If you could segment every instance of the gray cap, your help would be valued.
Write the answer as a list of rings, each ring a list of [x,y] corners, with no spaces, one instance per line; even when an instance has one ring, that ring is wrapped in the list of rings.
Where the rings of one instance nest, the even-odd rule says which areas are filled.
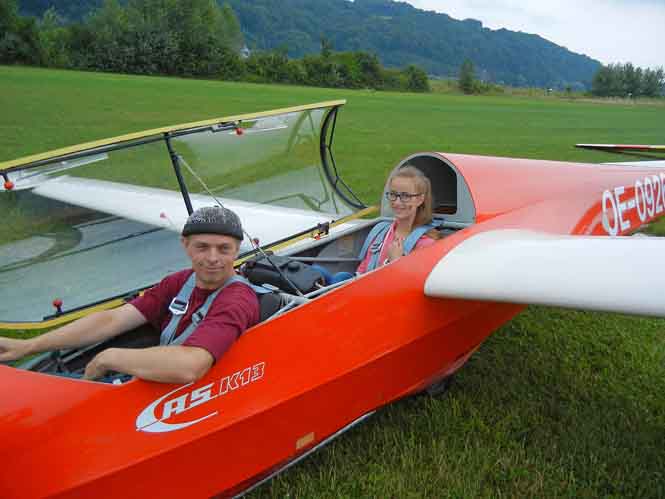
[[[242,242],[243,234],[241,223],[239,217],[232,211],[226,208],[218,206],[209,206],[197,209],[189,216],[182,230],[182,236],[188,236],[194,234],[214,234],[227,235],[235,238]]]

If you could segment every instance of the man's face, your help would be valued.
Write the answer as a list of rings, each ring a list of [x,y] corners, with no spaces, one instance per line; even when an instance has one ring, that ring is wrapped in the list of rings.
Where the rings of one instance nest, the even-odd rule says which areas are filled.
[[[186,252],[192,262],[192,267],[196,275],[197,286],[206,289],[215,289],[219,287],[229,278],[234,275],[233,264],[238,255],[240,245],[238,240],[230,236],[213,234],[194,234],[181,239]]]

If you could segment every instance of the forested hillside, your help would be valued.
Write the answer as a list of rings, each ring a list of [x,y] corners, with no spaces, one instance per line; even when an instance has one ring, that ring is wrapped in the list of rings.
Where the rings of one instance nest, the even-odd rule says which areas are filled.
[[[383,64],[395,67],[404,67],[410,64],[419,65],[432,75],[455,76],[465,58],[472,60],[480,77],[493,82],[522,86],[589,88],[593,75],[600,67],[600,63],[586,56],[573,53],[536,35],[484,28],[480,22],[473,20],[456,20],[446,15],[417,9],[406,3],[386,0],[235,0],[217,0],[231,5],[239,19],[246,40],[250,48],[257,49],[285,48],[292,58],[320,52],[322,37],[331,43],[333,50],[344,51],[361,50],[376,53]],[[54,6],[60,14],[71,20],[80,19],[89,11],[98,7],[104,0],[78,0],[70,2],[59,2],[52,0],[20,0],[21,13],[40,15],[49,7]]]

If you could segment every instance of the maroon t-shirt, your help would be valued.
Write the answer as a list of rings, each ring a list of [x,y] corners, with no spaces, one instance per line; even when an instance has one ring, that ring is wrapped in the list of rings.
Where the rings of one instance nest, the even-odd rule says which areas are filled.
[[[183,342],[183,346],[196,346],[206,349],[217,361],[231,345],[245,330],[259,321],[259,306],[257,297],[253,289],[245,284],[236,282],[229,285],[222,290],[212,303],[205,318],[199,324],[192,334]],[[193,271],[188,269],[167,276],[158,284],[130,302],[160,333],[167,325],[172,317],[168,307],[172,300],[178,293]],[[215,291],[195,287],[190,297],[188,309],[179,322],[175,337],[181,334],[191,322],[192,314],[201,307],[209,295]]]

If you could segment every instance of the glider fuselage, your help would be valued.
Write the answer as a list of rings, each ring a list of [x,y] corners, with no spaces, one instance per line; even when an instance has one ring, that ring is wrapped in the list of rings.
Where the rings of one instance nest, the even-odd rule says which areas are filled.
[[[445,237],[436,244],[358,278],[247,331],[217,365],[197,383],[180,387],[136,380],[117,386],[50,376],[1,366],[4,465],[0,491],[1,497],[89,497],[103,490],[121,491],[126,497],[148,497],[158,491],[161,497],[199,497],[238,492],[307,451],[365,415],[404,396],[418,392],[455,371],[495,329],[521,311],[522,305],[425,297],[424,284],[433,267],[464,240],[482,231],[516,228],[563,234],[606,234],[616,224],[624,234],[661,214],[655,197],[652,205],[641,192],[648,180],[664,179],[664,174],[646,170],[512,159],[430,154],[455,165],[469,187],[476,211],[476,223]]]

